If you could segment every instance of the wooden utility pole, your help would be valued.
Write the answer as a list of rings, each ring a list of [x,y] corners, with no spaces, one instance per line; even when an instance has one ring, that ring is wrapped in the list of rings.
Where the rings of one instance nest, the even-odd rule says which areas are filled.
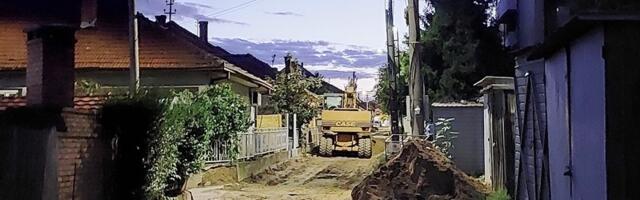
[[[388,70],[389,82],[390,86],[388,107],[389,113],[391,117],[391,134],[400,134],[399,121],[397,90],[398,90],[397,72],[399,68],[398,65],[398,61],[396,53],[395,41],[394,37],[393,12],[393,0],[388,0],[388,7],[386,11],[387,37]]]
[[[409,0],[407,12],[408,12],[409,31],[410,63],[410,74],[409,89],[411,99],[412,131],[412,135],[421,135],[425,134],[424,127],[425,129],[425,113],[428,113],[427,106],[423,105],[429,103],[424,101],[424,84],[423,75],[421,69],[421,59],[420,57],[422,50],[419,44],[420,40],[419,8],[419,0]]]
[[[129,0],[129,25],[130,61],[129,66],[130,76],[129,89],[130,95],[134,95],[138,90],[140,85],[139,58],[139,52],[138,29],[138,25],[137,21],[136,12],[135,0]]]

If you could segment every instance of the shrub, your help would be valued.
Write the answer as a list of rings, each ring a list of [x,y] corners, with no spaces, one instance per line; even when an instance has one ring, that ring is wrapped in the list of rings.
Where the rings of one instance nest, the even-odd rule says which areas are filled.
[[[237,154],[236,144],[239,132],[246,131],[249,126],[248,103],[232,91],[229,85],[222,84],[211,87],[200,92],[182,91],[165,98],[145,94],[111,100],[103,107],[102,122],[105,133],[114,133],[113,137],[117,138],[118,144],[115,158],[116,164],[116,191],[118,199],[162,199],[166,195],[175,195],[190,175],[199,171],[203,166],[210,149],[212,140],[220,139],[229,143],[228,153],[234,158]]]

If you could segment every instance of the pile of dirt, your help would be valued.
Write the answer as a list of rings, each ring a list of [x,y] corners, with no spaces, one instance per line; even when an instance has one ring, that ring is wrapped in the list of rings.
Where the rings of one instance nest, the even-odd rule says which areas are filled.
[[[431,199],[435,200],[446,199],[458,199],[460,200],[483,199],[488,191],[487,187],[480,182],[467,175],[456,167],[446,156],[436,149],[428,141],[416,140],[406,144],[400,154],[382,166],[372,174],[367,177],[358,185],[353,189],[351,194],[353,199]]]

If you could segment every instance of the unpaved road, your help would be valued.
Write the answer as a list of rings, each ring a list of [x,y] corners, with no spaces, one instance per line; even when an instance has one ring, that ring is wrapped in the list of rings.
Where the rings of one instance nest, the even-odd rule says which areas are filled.
[[[351,199],[351,189],[361,181],[372,171],[378,162],[376,158],[367,159],[363,159],[351,157],[339,157],[327,158],[314,156],[292,160],[276,166],[272,166],[265,172],[255,176],[243,182],[190,190],[195,200],[223,199],[329,199],[333,200],[344,199]]]

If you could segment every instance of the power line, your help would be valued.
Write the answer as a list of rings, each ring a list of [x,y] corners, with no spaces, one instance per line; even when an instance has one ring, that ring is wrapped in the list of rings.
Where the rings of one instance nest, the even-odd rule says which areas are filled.
[[[246,2],[245,2],[220,11],[207,15],[207,17],[216,17],[230,13],[247,7],[251,4],[259,0],[251,0]]]

